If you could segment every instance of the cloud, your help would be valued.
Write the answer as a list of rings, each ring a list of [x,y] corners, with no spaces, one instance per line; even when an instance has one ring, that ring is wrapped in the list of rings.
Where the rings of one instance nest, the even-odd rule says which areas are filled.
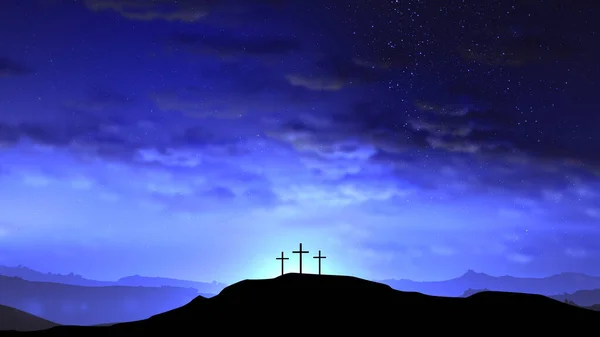
[[[139,151],[147,146],[154,148],[159,148],[158,137],[150,139],[142,137],[144,130],[126,129],[121,125],[108,121],[100,121],[93,119],[85,121],[64,119],[66,123],[61,122],[51,123],[34,123],[0,124],[0,144],[7,146],[14,146],[23,142],[29,142],[53,148],[61,148],[66,149],[75,154],[114,160],[122,160],[132,162],[139,158]],[[141,136],[132,138],[132,132],[136,132]]]
[[[294,38],[281,36],[251,36],[239,37],[224,32],[219,35],[212,36],[207,34],[178,34],[173,36],[170,41],[170,45],[177,48],[182,47],[191,52],[216,55],[224,60],[232,60],[241,57],[256,57],[261,58],[288,54],[292,52],[298,51],[301,47],[300,43]]]
[[[399,111],[380,103],[368,100],[355,102],[346,110],[343,105],[338,109],[327,111],[316,109],[286,121],[282,121],[266,134],[277,141],[288,144],[305,158],[305,164],[318,172],[326,172],[317,165],[330,167],[332,171],[340,172],[336,165],[346,152],[348,145],[368,150],[361,159],[349,164],[357,170],[365,166],[386,167],[394,171],[399,179],[408,180],[424,188],[445,188],[448,193],[453,190],[457,193],[472,192],[488,193],[492,191],[505,194],[518,193],[525,197],[544,198],[544,191],[556,190],[562,193],[573,185],[571,178],[576,177],[587,182],[593,179],[591,171],[597,162],[590,153],[575,148],[571,151],[572,144],[558,142],[544,144],[527,139],[527,133],[519,133],[519,119],[516,113],[500,111],[472,103],[458,103],[438,104],[417,100],[413,111]],[[588,194],[589,186],[578,185],[577,190],[568,193]],[[315,158],[324,157],[331,163],[320,163]],[[579,158],[575,162],[567,158]],[[447,168],[442,170],[427,168]]]
[[[507,259],[513,262],[515,262],[521,264],[528,264],[532,262],[534,258],[533,256],[527,254],[519,253],[512,253],[508,255],[507,254]]]
[[[94,181],[90,179],[83,176],[75,176],[77,177],[73,177],[70,181],[71,187],[78,190],[87,190],[94,186]]]
[[[180,92],[172,91],[166,91],[152,94],[151,97],[159,109],[168,112],[178,112],[192,118],[208,118],[231,119],[241,118],[248,113],[249,108],[241,104],[237,104],[237,101],[224,97],[209,97],[201,95],[199,89],[195,96],[192,90],[188,90],[188,94],[191,93],[193,95],[186,95]]]
[[[23,183],[30,186],[35,187],[43,187],[48,185],[55,181],[53,179],[47,175],[39,173],[33,172],[26,173],[28,172],[26,172],[21,174],[21,178]]]
[[[388,181],[383,181],[376,183],[366,180],[340,180],[342,179],[328,182],[324,181],[311,183],[298,183],[274,187],[274,192],[281,200],[299,205],[314,206],[344,207],[362,204],[369,202],[384,202],[399,197],[405,197],[413,193],[413,189],[402,186],[396,182]]]
[[[310,90],[323,91],[337,91],[346,87],[366,84],[377,83],[385,79],[387,75],[380,70],[388,68],[378,67],[374,66],[366,68],[364,63],[359,62],[355,59],[351,60],[342,57],[332,56],[333,57],[319,59],[310,68],[311,75],[307,76],[298,73],[294,73],[286,75],[287,81],[292,85],[302,87]]]
[[[347,83],[340,79],[332,78],[312,78],[306,77],[299,75],[286,75],[286,78],[291,85],[303,87],[310,90],[330,91],[334,91],[342,89]]]
[[[580,248],[568,248],[565,250],[565,254],[570,257],[577,258],[583,258],[589,255],[587,253],[584,249]]]
[[[31,70],[22,65],[7,58],[0,57],[0,78],[5,77],[25,75],[31,73]]]
[[[202,0],[181,0],[177,1],[165,0],[85,0],[84,3],[87,8],[94,11],[103,11],[110,10],[116,12],[124,17],[129,19],[146,21],[155,20],[190,22],[198,21],[208,15],[210,5],[216,1]]]
[[[585,210],[585,214],[591,218],[593,219],[600,220],[600,208],[595,207],[597,208],[590,207]]]
[[[106,201],[113,202],[119,201],[121,198],[121,196],[119,194],[110,192],[100,192],[99,194],[99,198]]]
[[[430,250],[433,254],[443,256],[452,256],[457,254],[457,250],[451,247],[442,245],[435,245],[429,247]]]
[[[129,97],[115,92],[98,90],[93,92],[87,97],[81,100],[71,100],[66,103],[66,108],[85,113],[107,113],[112,109],[124,107],[129,105],[133,102]]]

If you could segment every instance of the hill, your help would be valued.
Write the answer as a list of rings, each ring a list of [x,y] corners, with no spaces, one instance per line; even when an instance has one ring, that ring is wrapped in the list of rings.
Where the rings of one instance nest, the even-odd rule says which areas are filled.
[[[332,334],[338,335],[351,334],[384,335],[417,332],[421,334],[431,332],[485,333],[490,331],[506,333],[540,333],[566,329],[571,333],[594,328],[600,318],[600,313],[567,304],[539,295],[493,292],[481,292],[466,298],[435,297],[413,292],[403,292],[395,290],[386,285],[353,277],[297,274],[287,274],[274,279],[241,281],[224,289],[219,295],[211,298],[197,298],[186,305],[142,321],[117,324],[107,327],[58,327],[30,334],[41,336],[81,336],[172,335],[199,335],[209,332],[213,334],[238,333],[264,335],[296,334],[307,333],[319,335]],[[6,336],[20,334],[16,332]]]
[[[578,305],[587,307],[595,305],[600,305],[600,289],[594,289],[592,290],[582,290],[578,291],[568,294],[562,294],[551,296],[551,298],[561,301],[568,300],[573,302]]]
[[[87,279],[77,274],[71,273],[67,274],[45,273],[40,272],[21,265],[15,267],[3,266],[0,265],[0,275],[11,277],[18,277],[29,281],[58,283],[83,286],[104,286],[115,285],[114,282],[106,281],[100,281]]]
[[[120,278],[115,285],[132,286],[155,287],[166,286],[188,288],[193,288],[204,294],[217,294],[227,285],[214,281],[210,283],[176,279],[159,277],[148,277],[137,275],[131,276]]]
[[[147,318],[153,315],[179,307],[189,302],[198,296],[198,292],[191,288],[163,287],[131,287],[121,286],[87,287],[45,282],[33,282],[14,277],[0,276],[0,304],[18,309],[60,324],[85,325],[91,325],[138,320]]]
[[[571,293],[580,290],[600,289],[600,277],[591,276],[577,273],[563,273],[541,278],[522,278],[510,276],[492,276],[470,270],[460,277],[444,281],[426,282],[420,282],[404,279],[399,280],[391,279],[379,281],[390,286],[395,289],[406,291],[415,291],[430,295],[441,296],[452,296],[457,297],[462,296],[467,289],[489,289],[495,291],[513,292],[539,294],[550,296],[565,293]]]
[[[58,324],[30,314],[20,310],[6,306],[0,304],[0,331],[3,330],[31,331],[48,329],[58,325]]]
[[[95,286],[126,286],[159,287],[164,286],[190,288],[196,289],[199,293],[206,294],[217,294],[227,285],[214,281],[209,283],[158,277],[151,277],[136,275],[121,278],[116,281],[99,281],[85,278],[80,275],[72,273],[67,274],[45,273],[40,272],[21,265],[15,267],[3,266],[0,265],[0,275],[12,277],[18,277],[29,281],[58,283],[90,287]]]
[[[558,294],[571,293],[581,290],[600,289],[600,277],[576,273],[563,273],[541,278],[524,278],[508,276],[493,276],[469,270],[464,274],[456,278],[440,281],[429,281],[421,282],[405,279],[391,279],[376,281],[388,285],[397,290],[421,292],[425,294],[439,296],[452,296],[456,297],[463,296],[468,289],[488,289],[496,291],[531,293],[553,296]],[[66,275],[50,273],[42,273],[23,266],[12,267],[0,266],[0,275],[19,277],[30,281],[47,282],[86,286],[131,286],[154,287],[168,286],[173,287],[194,288],[205,297],[211,297],[220,292],[227,285],[216,281],[210,282],[201,282],[160,277],[152,277],[136,275],[123,277],[115,281],[100,281],[88,279],[76,274],[72,273]]]

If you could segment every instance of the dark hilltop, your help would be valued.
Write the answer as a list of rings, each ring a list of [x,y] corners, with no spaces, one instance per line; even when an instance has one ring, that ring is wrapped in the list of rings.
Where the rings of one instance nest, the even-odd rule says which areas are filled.
[[[58,324],[25,312],[17,309],[0,304],[0,329],[24,331],[31,331],[48,329],[57,326]]]
[[[20,335],[24,333],[39,336],[107,336],[144,335],[195,336],[205,333],[254,333],[262,335],[271,335],[292,333],[327,334],[366,333],[370,335],[407,333],[411,331],[434,332],[485,333],[491,331],[539,333],[567,329],[571,332],[582,329],[593,329],[600,321],[600,313],[570,305],[539,295],[499,292],[481,292],[466,298],[435,297],[414,292],[397,291],[386,285],[353,277],[304,274],[287,274],[273,279],[241,281],[226,288],[218,295],[212,298],[198,297],[182,307],[154,316],[149,319],[103,327],[87,327],[61,326],[34,332],[2,332],[2,336]]]

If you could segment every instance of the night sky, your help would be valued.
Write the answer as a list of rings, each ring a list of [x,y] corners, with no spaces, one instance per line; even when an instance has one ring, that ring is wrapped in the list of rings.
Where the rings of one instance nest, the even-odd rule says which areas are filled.
[[[470,269],[494,275],[542,276],[569,271],[600,275],[600,31],[598,6],[587,0],[486,0],[440,1],[296,0],[120,0],[2,0],[0,6],[0,265],[23,265],[45,272],[76,273],[103,281],[134,274],[231,283],[244,278],[273,277],[281,271],[277,258],[283,250],[290,258],[286,271],[298,271],[297,256],[290,253],[302,242],[306,251],[304,272],[317,272],[316,252],[323,251],[323,273],[354,275],[369,279],[404,278],[429,281],[456,277]]]

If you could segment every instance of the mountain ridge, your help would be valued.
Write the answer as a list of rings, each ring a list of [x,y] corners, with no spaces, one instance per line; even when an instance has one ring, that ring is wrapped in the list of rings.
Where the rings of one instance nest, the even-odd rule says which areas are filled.
[[[0,265],[0,275],[12,277],[19,277],[29,281],[59,283],[71,285],[92,287],[105,286],[133,286],[154,287],[167,286],[191,288],[196,289],[199,293],[208,294],[216,294],[224,288],[226,284],[214,281],[210,282],[203,282],[160,277],[152,277],[136,275],[122,277],[115,281],[100,281],[86,278],[78,274],[72,273],[67,274],[47,273],[43,273],[21,265],[14,267]]]
[[[537,293],[548,296],[554,296],[558,294],[571,293],[582,290],[589,290],[600,289],[600,277],[580,273],[564,272],[544,277],[531,277],[525,278],[506,275],[500,276],[494,276],[469,269],[460,276],[446,280],[434,281],[415,281],[408,279],[394,279],[374,280],[377,282],[387,284],[396,290],[415,291],[436,296],[448,296],[461,297],[467,289],[487,289],[491,290],[530,293]],[[193,288],[207,297],[218,293],[228,285],[214,281],[210,283],[162,277],[151,277],[136,275],[128,276],[120,278],[116,281],[98,281],[86,279],[79,275],[71,273],[67,275],[55,274],[49,275],[59,275],[52,281],[42,281],[85,286],[107,286],[116,285],[154,287],[167,286]],[[17,276],[30,281],[40,281],[39,277],[47,275],[25,267],[12,267],[0,266],[0,275]],[[27,273],[22,272],[24,269]]]
[[[281,334],[280,322],[288,322],[289,328],[298,333],[334,333],[338,335],[348,333],[367,332],[371,335],[416,329],[420,332],[481,332],[481,326],[493,326],[496,331],[508,332],[517,329],[522,332],[540,332],[553,331],[558,328],[567,328],[571,331],[594,328],[600,318],[600,313],[559,302],[541,295],[495,292],[484,292],[465,298],[431,296],[419,293],[394,290],[388,285],[347,276],[300,274],[287,274],[272,279],[244,280],[227,287],[218,295],[209,299],[197,298],[180,307],[140,321],[116,324],[108,327],[73,327],[63,326],[31,333],[40,336],[101,336],[154,334],[187,335],[196,335],[202,332],[234,333],[243,329],[244,333],[259,333],[265,335]],[[478,324],[465,324],[466,319]],[[274,325],[269,330],[268,323]],[[16,332],[9,335],[20,335]]]
[[[505,275],[503,276],[492,276],[484,273],[468,270],[467,272],[458,277],[447,280],[437,281],[414,281],[407,279],[392,279],[380,280],[379,282],[387,284],[396,289],[408,291],[418,291],[427,294],[437,296],[446,296],[461,297],[467,289],[487,289],[495,291],[516,292],[525,293],[540,294],[548,296],[565,293],[570,293],[581,290],[585,290],[600,289],[600,277],[592,276],[584,274],[567,272],[552,275],[545,277],[533,277],[525,278]]]
[[[16,277],[0,276],[0,304],[21,310],[59,324],[92,325],[136,320],[148,318],[152,315],[175,308],[187,303],[200,295],[194,288],[169,287],[139,287],[117,286],[89,287],[57,283],[29,281]]]

